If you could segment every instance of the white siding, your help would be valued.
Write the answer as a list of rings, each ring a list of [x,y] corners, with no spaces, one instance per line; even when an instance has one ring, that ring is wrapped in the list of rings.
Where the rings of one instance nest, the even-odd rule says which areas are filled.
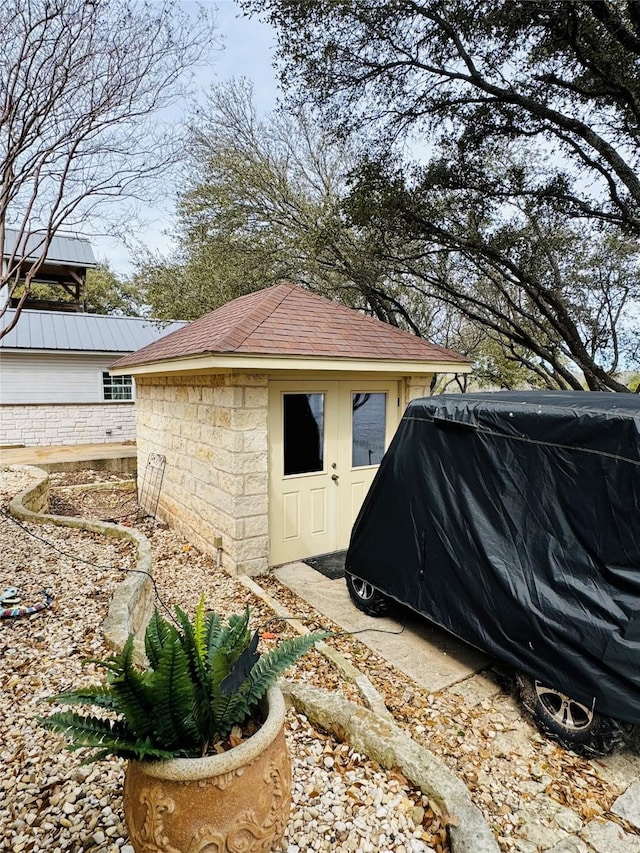
[[[117,359],[118,355],[58,354],[12,353],[4,350],[0,356],[0,403],[4,405],[19,403],[99,403],[103,401],[102,374]]]

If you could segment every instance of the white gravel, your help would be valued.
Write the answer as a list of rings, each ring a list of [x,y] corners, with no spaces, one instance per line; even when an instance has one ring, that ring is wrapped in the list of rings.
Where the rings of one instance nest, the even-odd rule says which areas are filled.
[[[101,670],[92,663],[82,666],[83,659],[107,656],[100,630],[114,586],[123,578],[123,571],[134,566],[133,548],[126,543],[67,528],[27,523],[21,526],[1,515],[0,520],[0,591],[12,585],[18,588],[24,605],[42,600],[42,589],[54,594],[53,606],[36,616],[0,620],[0,759],[3,769],[0,781],[0,849],[14,851],[131,853],[121,808],[123,762],[114,759],[80,767],[81,754],[64,751],[62,739],[39,726],[35,718],[49,710],[43,699],[78,682],[100,679]],[[401,853],[446,853],[445,832],[427,799],[397,774],[381,770],[376,764],[311,727],[304,717],[289,712],[287,735],[293,762],[294,804],[282,851],[397,851]],[[207,595],[207,604],[224,613],[241,609],[248,598],[258,621],[271,617],[265,606],[232,578],[215,570],[213,562],[167,530],[155,530],[152,537],[157,583],[164,602],[193,610],[203,590]],[[10,498],[29,485],[32,477],[23,471],[0,470],[0,504],[5,513]],[[312,652],[295,672],[325,686],[338,680],[322,657]],[[291,630],[277,625],[273,630]]]

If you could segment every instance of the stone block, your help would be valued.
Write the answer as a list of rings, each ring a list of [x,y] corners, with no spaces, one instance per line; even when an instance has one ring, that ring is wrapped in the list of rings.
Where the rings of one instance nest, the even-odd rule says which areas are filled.
[[[234,474],[236,473],[236,454],[218,447],[214,447],[212,455],[212,463],[219,471]]]
[[[175,382],[175,377],[174,379],[174,383],[172,386],[172,396],[173,400],[177,403],[186,403],[188,400],[188,389],[185,387]]]
[[[197,420],[187,418],[180,423],[180,434],[184,437],[199,442],[201,439],[202,426]]]
[[[218,407],[222,407],[235,409],[243,407],[243,390],[241,387],[221,386],[214,389],[214,405]]]
[[[582,839],[588,843],[597,853],[640,853],[640,837],[626,832],[617,824],[610,821],[601,821],[593,820],[586,825],[580,834]]]
[[[267,555],[259,558],[246,560],[241,560],[234,563],[234,568],[233,573],[237,575],[244,574],[250,576],[255,576],[267,573],[269,568]]]
[[[218,487],[211,487],[211,497],[210,508],[223,513],[234,518],[234,526],[236,522],[235,513],[235,503],[237,499]],[[228,533],[230,533],[229,529],[225,528]]]
[[[262,452],[266,453],[268,449],[268,437],[267,428],[262,429],[256,429],[249,431],[243,433],[243,450],[247,452]]]
[[[218,470],[217,473],[218,474],[217,483],[219,487],[230,495],[235,496],[243,495],[243,477],[234,473]]]
[[[211,475],[212,465],[207,463],[201,462],[196,459],[190,458],[188,467],[195,479],[200,482],[206,484],[210,484],[211,480]]]
[[[234,550],[234,555],[237,562],[243,561],[260,559],[268,557],[269,547],[269,540],[268,536],[262,536],[249,539],[244,539],[236,542]]]
[[[238,455],[235,468],[239,473],[246,474],[257,474],[262,473],[268,470],[268,455],[266,451],[263,452],[245,452]]]
[[[243,408],[234,410],[232,421],[232,425],[234,429],[243,431],[266,430],[267,424],[267,408],[257,408],[251,409]]]
[[[213,461],[214,452],[213,448],[203,444],[197,444],[193,443],[193,451],[189,450],[189,455],[198,460],[203,462],[210,463]]]
[[[243,475],[243,484],[242,493],[245,495],[267,495],[268,489],[268,472]]]
[[[630,823],[635,829],[640,830],[640,781],[636,781],[628,788],[626,792],[615,801],[611,809],[612,812]]]
[[[212,432],[212,439],[211,443],[216,446],[234,453],[241,452],[243,448],[243,434],[231,429],[219,428]]]
[[[254,387],[261,387],[259,386],[267,387],[269,379],[268,375],[263,373],[240,373],[235,376],[237,383],[245,387],[249,386]]]
[[[243,519],[242,523],[243,527],[243,536],[248,538],[268,535],[268,515],[261,515]]]
[[[246,408],[262,408],[266,409],[268,405],[268,390],[266,386],[257,388],[255,387],[246,387],[244,391],[244,403]]]
[[[253,496],[242,496],[235,498],[235,511],[237,519],[245,519],[249,517],[259,516],[268,514],[268,502],[266,496],[258,495]]]
[[[231,411],[229,408],[221,407],[217,407],[213,409],[213,425],[216,427],[221,427],[230,428],[232,420],[231,415]]]

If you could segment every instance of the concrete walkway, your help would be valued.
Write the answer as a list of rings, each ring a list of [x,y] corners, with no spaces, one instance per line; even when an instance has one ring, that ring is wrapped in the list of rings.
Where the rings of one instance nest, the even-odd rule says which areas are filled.
[[[131,473],[137,469],[137,449],[135,444],[109,443],[53,446],[0,447],[0,465],[4,467],[12,465],[33,465],[48,471],[68,471],[86,468]]]
[[[349,596],[345,581],[328,579],[304,563],[297,562],[277,568],[273,573],[278,580],[310,604],[319,612],[331,619],[348,632],[365,631],[358,635],[358,639],[429,692],[436,692],[463,681],[491,664],[491,658],[406,610],[402,610],[407,619],[405,626],[394,618],[370,617],[355,608]]]

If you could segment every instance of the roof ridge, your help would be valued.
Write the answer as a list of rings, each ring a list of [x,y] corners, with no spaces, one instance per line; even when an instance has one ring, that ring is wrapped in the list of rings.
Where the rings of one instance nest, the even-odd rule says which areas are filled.
[[[259,297],[242,321],[231,328],[225,337],[220,340],[219,345],[222,352],[227,346],[230,351],[235,351],[259,328],[287,297],[291,293],[295,286],[284,282],[246,295],[247,299],[251,297]],[[274,299],[276,292],[287,288],[280,298]],[[259,311],[259,317],[255,317]]]

